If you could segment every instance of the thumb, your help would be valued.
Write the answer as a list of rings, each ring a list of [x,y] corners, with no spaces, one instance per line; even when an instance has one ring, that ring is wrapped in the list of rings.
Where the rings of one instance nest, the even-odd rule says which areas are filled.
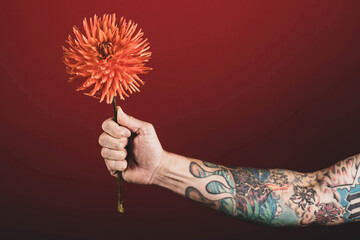
[[[146,125],[146,122],[141,121],[133,117],[128,115],[125,113],[124,112],[121,107],[117,106],[117,120],[118,124],[128,128],[131,132],[135,133],[136,132],[145,125]]]

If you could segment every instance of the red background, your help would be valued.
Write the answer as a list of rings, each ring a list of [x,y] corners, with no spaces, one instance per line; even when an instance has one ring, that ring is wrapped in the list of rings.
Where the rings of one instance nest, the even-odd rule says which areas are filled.
[[[0,235],[12,238],[36,237],[40,239],[150,239],[229,239],[271,237],[283,239],[302,239],[317,235],[328,239],[339,233],[349,236],[358,232],[358,223],[328,228],[312,226],[300,229],[274,229],[242,222],[199,205],[158,187],[124,184],[125,214],[121,215],[116,212],[116,180],[108,174],[100,154],[100,147],[97,142],[103,120],[112,115],[112,107],[73,91],[80,83],[68,84],[62,57],[62,47],[73,25],[81,26],[83,18],[106,13],[115,13],[137,22],[150,40],[153,57],[149,65],[155,69],[150,74],[141,76],[146,83],[140,92],[120,103],[124,110],[131,115],[154,124],[163,147],[169,151],[225,165],[265,168],[285,168],[300,171],[312,171],[329,166],[344,158],[359,153],[360,121],[359,100],[360,20],[359,1],[120,1],[4,1],[0,3],[1,48],[0,69],[1,118]]]

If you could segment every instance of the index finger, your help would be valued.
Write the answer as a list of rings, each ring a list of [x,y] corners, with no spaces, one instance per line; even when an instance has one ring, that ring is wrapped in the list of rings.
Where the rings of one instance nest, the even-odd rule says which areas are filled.
[[[118,139],[125,137],[130,137],[131,135],[131,131],[125,127],[121,126],[114,121],[113,118],[108,118],[110,119],[105,120],[102,125],[102,129],[109,134],[115,138],[119,138]]]

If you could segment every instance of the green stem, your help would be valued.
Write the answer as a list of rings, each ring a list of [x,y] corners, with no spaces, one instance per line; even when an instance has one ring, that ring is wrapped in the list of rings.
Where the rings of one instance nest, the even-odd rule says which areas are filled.
[[[122,196],[122,173],[121,171],[117,171],[118,179],[118,198],[117,207],[117,211],[121,213],[124,213],[123,201]],[[117,113],[116,102],[116,98],[114,95],[113,100],[113,104],[114,116],[114,120],[117,124]]]

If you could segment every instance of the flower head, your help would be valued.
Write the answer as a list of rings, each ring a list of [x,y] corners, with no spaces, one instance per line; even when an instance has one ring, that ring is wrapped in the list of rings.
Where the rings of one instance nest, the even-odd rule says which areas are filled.
[[[83,24],[85,35],[81,33],[76,26],[72,27],[76,38],[73,38],[69,35],[67,42],[70,46],[67,48],[63,46],[64,56],[63,60],[66,66],[66,70],[70,74],[69,83],[78,78],[84,81],[82,85],[76,89],[78,91],[87,89],[92,86],[94,87],[90,92],[85,94],[98,98],[102,101],[106,98],[106,103],[111,103],[114,96],[118,96],[122,99],[130,94],[139,90],[140,84],[145,84],[137,75],[146,73],[152,68],[144,66],[149,60],[151,56],[149,42],[142,38],[143,34],[142,30],[136,31],[137,25],[131,21],[128,22],[122,17],[117,25],[115,14],[109,15],[104,13],[103,17],[98,17],[90,18],[89,23],[85,17]]]
[[[307,205],[313,205],[315,201],[315,195],[316,191],[313,189],[305,187],[298,186],[294,186],[294,193],[290,199],[291,200],[300,207],[304,210]]]
[[[322,223],[320,224],[325,224],[329,222],[333,222],[337,220],[338,220],[340,213],[339,209],[335,207],[334,203],[321,203],[319,210],[314,212],[316,217],[317,222]]]

